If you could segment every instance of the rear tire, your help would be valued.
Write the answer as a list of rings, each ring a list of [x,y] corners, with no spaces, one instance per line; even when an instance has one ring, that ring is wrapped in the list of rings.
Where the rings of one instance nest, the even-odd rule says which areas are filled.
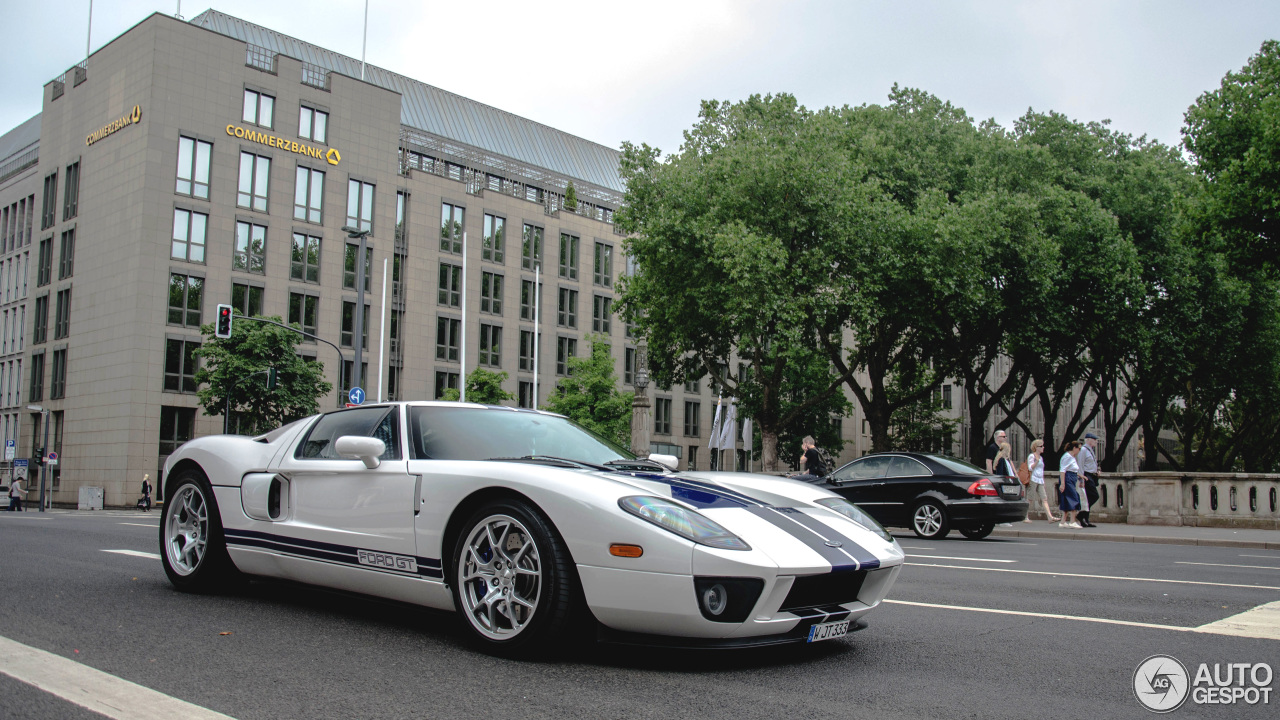
[[[166,574],[177,589],[187,592],[208,593],[227,590],[241,582],[243,577],[234,566],[228,554],[217,504],[211,486],[203,472],[194,468],[181,471],[171,485],[167,495],[159,530],[160,553]]]
[[[985,523],[978,526],[964,528],[960,528],[961,534],[969,540],[980,540],[985,538],[990,535],[994,528],[994,523]]]
[[[945,508],[935,500],[925,500],[915,507],[912,513],[912,522],[911,526],[916,535],[925,539],[943,539],[948,534],[950,527]]]
[[[450,580],[455,606],[469,635],[484,652],[506,657],[548,656],[563,648],[566,634],[583,626],[588,617],[573,563],[566,546],[548,519],[528,502],[514,499],[492,502],[481,508],[466,521],[454,547]]]

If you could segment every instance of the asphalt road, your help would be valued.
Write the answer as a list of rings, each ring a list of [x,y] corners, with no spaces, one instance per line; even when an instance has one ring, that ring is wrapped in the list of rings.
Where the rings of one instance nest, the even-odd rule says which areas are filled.
[[[102,513],[0,513],[0,636],[202,707],[244,720],[274,718],[521,718],[730,718],[1148,718],[1132,692],[1134,671],[1151,654],[1173,655],[1194,674],[1199,663],[1268,663],[1280,675],[1280,640],[1185,632],[1280,599],[1280,552],[1224,548],[1021,539],[923,541],[900,534],[909,562],[886,604],[869,615],[870,628],[843,639],[803,646],[731,652],[692,652],[603,647],[557,662],[512,662],[481,655],[465,644],[452,616],[286,584],[257,582],[233,596],[192,596],[173,591],[157,559],[109,551],[157,554],[157,515],[110,510]],[[0,672],[0,719],[102,717]],[[1280,696],[1268,706],[1185,704],[1174,717],[1275,718]],[[1279,676],[1272,681],[1273,695],[1280,694]]]

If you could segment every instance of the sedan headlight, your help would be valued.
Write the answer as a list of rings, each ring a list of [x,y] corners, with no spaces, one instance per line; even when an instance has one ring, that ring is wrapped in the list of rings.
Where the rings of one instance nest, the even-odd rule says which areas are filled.
[[[879,523],[863,510],[844,498],[823,498],[815,502],[820,505],[836,512],[871,531],[886,541],[892,544],[896,542],[894,537],[885,530]]]
[[[620,499],[619,506],[626,511],[673,533],[697,543],[716,548],[731,550],[751,550],[750,546],[725,528],[702,514],[664,498],[648,496],[634,496]]]

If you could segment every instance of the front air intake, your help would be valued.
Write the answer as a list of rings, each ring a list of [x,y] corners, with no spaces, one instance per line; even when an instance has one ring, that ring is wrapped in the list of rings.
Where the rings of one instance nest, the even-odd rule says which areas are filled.
[[[843,604],[856,601],[867,574],[866,570],[840,571],[819,575],[802,576],[796,577],[792,587],[781,607],[780,611],[790,611],[821,606]]]

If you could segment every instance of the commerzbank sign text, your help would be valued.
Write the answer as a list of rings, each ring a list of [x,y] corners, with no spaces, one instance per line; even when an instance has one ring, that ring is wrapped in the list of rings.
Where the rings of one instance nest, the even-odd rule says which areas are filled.
[[[289,152],[303,155],[317,159],[323,159],[332,165],[338,165],[342,157],[337,149],[331,148],[327,150],[261,132],[253,129],[249,129],[229,124],[226,128],[227,135],[254,142]]]

